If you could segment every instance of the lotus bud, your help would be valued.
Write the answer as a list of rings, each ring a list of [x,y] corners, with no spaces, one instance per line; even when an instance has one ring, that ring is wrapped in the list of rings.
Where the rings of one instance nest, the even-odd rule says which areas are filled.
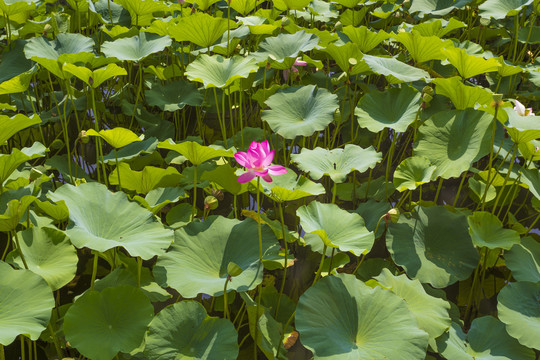
[[[428,85],[426,85],[422,90],[422,91],[424,94],[428,94],[432,96],[434,95],[434,91],[432,87]]]
[[[432,101],[433,97],[429,94],[428,93],[424,93],[422,97],[423,101],[426,103],[430,103]]]
[[[178,4],[182,6],[184,5],[185,1],[186,0],[178,0]]]
[[[393,223],[397,223],[399,219],[400,215],[400,211],[396,208],[391,208],[385,215],[385,220],[386,220]]]
[[[87,144],[89,142],[90,138],[87,134],[86,131],[82,130],[80,133],[79,137],[81,142],[84,144]]]
[[[42,172],[34,168],[33,167],[30,171],[30,180],[33,181],[34,181],[41,177],[43,174]]]
[[[335,31],[341,31],[343,29],[343,25],[339,20],[337,23],[336,21],[335,27]]]
[[[227,266],[227,272],[230,277],[235,277],[241,275],[243,271],[242,268],[235,263],[233,262],[229,262]]]
[[[204,202],[204,208],[210,210],[215,210],[218,206],[218,201],[216,197],[212,196],[206,196]]]
[[[49,31],[53,30],[52,26],[50,24],[46,24],[44,27],[43,32],[44,37]]]
[[[287,17],[283,17],[281,20],[281,26],[284,27],[288,26],[290,23],[290,19]]]
[[[491,105],[493,107],[498,108],[503,105],[503,94],[493,94],[493,101]]]
[[[485,27],[489,26],[489,25],[491,21],[489,18],[480,18],[480,24]]]

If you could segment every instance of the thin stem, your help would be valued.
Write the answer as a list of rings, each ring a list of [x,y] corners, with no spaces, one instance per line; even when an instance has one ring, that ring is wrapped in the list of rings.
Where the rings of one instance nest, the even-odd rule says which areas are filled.
[[[1,343],[0,346],[0,360],[5,360],[4,346]]]
[[[443,180],[442,176],[439,180],[439,181],[436,193],[434,200],[435,204],[437,202],[440,192],[442,188]],[[421,191],[421,188],[420,189]]]
[[[13,237],[14,237],[17,248],[17,250],[25,268],[25,269],[29,269],[29,268],[26,261],[21,249],[17,232],[14,229],[13,232]]]
[[[24,336],[22,335],[19,336],[20,340],[21,354],[21,360],[25,360],[26,358],[25,354],[25,350],[24,341],[25,343]]]
[[[224,286],[224,318],[228,320],[230,320],[230,318],[228,306],[228,301],[227,286],[230,280],[230,276],[227,276]]]
[[[63,355],[62,349],[60,345],[55,331],[50,322],[49,321],[48,328],[48,329],[50,333],[59,359],[63,359],[64,357],[64,353]],[[0,360],[2,360],[1,357]]]
[[[90,290],[94,290],[94,283],[96,279],[97,274],[98,260],[98,254],[97,251],[94,255],[93,263],[93,267],[91,281],[91,286]]]
[[[498,106],[496,106],[495,109],[495,113],[493,121],[492,132],[491,142],[490,147],[490,154],[488,166],[488,172],[487,185],[482,197],[481,202],[481,209],[483,212],[485,205],[485,201],[489,187],[491,183],[491,170],[494,156],[493,152],[493,148],[496,130],[497,124],[498,119],[497,121]]]
[[[197,214],[196,204],[197,198],[197,165],[194,165],[194,173],[193,192],[193,197],[192,212],[191,221],[193,221]]]
[[[321,275],[322,270],[324,261],[326,256],[327,246],[328,245],[324,244],[323,251],[323,253],[321,259],[316,275],[312,284],[312,286],[318,281]]]
[[[258,320],[261,303],[262,293],[262,282],[258,286],[258,294],[256,312],[255,326],[254,347],[254,359],[257,360],[258,343],[257,345],[258,333]],[[263,257],[262,248],[262,235],[261,222],[257,220],[258,228],[259,254],[259,258],[261,269],[261,271],[264,271]],[[261,177],[257,176],[257,191],[256,195],[257,209],[257,214],[260,214],[260,178]]]
[[[277,318],[279,310],[281,299],[284,289],[286,280],[288,263],[288,249],[287,238],[285,230],[283,211],[281,203],[282,202],[278,202],[278,206],[280,217],[282,231],[285,250],[284,261],[284,269],[282,277],[282,280],[279,292],[275,313],[275,318]]]
[[[117,149],[115,147],[114,149],[116,165],[118,180],[119,190],[123,189],[122,188],[120,176],[119,165],[117,153]]]
[[[455,197],[454,200],[452,207],[455,207],[456,205],[465,180],[466,179],[467,171],[466,171],[464,172],[463,173],[462,178]]]

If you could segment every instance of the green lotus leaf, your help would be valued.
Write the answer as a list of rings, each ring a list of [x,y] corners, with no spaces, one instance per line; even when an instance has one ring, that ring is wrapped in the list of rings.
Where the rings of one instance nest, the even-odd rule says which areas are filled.
[[[11,78],[5,81],[0,84],[0,95],[9,94],[21,93],[27,91],[29,87],[31,80],[34,75],[34,70],[31,70]]]
[[[120,60],[136,61],[140,61],[152,54],[162,51],[167,47],[171,45],[172,41],[169,36],[161,36],[144,32],[140,32],[139,35],[127,38],[122,38],[112,41],[106,41],[102,44],[101,49],[102,53],[107,57],[114,57]]]
[[[86,134],[89,136],[96,136],[101,138],[112,146],[117,149],[141,140],[137,135],[130,130],[125,128],[117,127],[109,130],[101,130],[98,132],[93,129],[86,130]]]
[[[153,317],[154,311],[149,300],[141,289],[127,285],[107,288],[100,292],[96,291],[88,291],[78,298],[65,314],[63,328],[67,341],[83,355],[94,360],[110,360],[119,352],[128,353],[137,348],[143,340],[146,329]]]
[[[0,231],[6,232],[10,232],[15,230],[20,221],[26,213],[27,209],[34,200],[36,200],[36,197],[28,195],[24,195],[19,199],[13,199],[7,202],[4,213],[2,215],[0,212]],[[3,197],[0,197],[3,203],[5,201]],[[4,198],[6,193],[4,191]]]
[[[409,10],[409,13],[412,14],[419,11],[421,17],[427,15],[442,16],[446,15],[455,9],[462,9],[473,0],[414,0]]]
[[[123,163],[119,163],[118,170],[116,169],[109,174],[109,181],[111,185],[119,185],[118,172],[120,172],[120,176],[123,188],[134,191],[139,194],[147,194],[151,191],[158,188],[171,187],[177,186],[180,181],[183,177],[174,167],[161,168],[152,166],[145,166],[142,171],[131,170],[129,164]]]
[[[38,62],[35,58],[41,58],[55,60],[60,60],[62,55],[71,54],[73,56],[69,58],[62,58],[62,60],[68,59],[72,61],[61,61],[64,62],[70,62],[74,63],[88,57],[88,55],[95,56],[91,53],[93,50],[94,40],[81,34],[69,33],[59,33],[54,40],[50,40],[44,37],[35,37],[27,41],[24,50],[25,55],[27,59],[31,59]]]
[[[459,176],[470,168],[471,164],[489,153],[491,142],[491,130],[493,117],[487,113],[470,109],[465,110],[456,110],[437,113],[430,118],[419,128],[418,139],[414,149],[416,155],[427,157],[436,168],[433,174],[433,178],[441,177],[445,179]]]
[[[228,28],[233,29],[237,26],[235,22],[227,19],[210,15],[205,13],[198,12],[196,13],[182,18],[176,25],[169,28],[169,33],[171,37],[177,41],[188,41],[205,48],[208,48],[221,38]]]
[[[97,88],[106,81],[114,77],[125,75],[127,75],[127,71],[123,68],[113,63],[108,64],[106,67],[98,69],[92,71],[86,67],[78,66],[68,63],[63,65],[62,70],[71,74],[75,76],[83,81],[90,86],[95,89]]]
[[[312,1],[310,0],[272,0],[274,7],[278,9],[283,11],[296,10],[301,10],[307,6]]]
[[[501,221],[494,215],[485,211],[477,211],[468,217],[469,230],[473,243],[479,247],[486,247],[490,249],[495,249],[500,248],[508,250],[515,244],[520,244],[520,236],[516,231],[509,229],[504,229]]]
[[[363,55],[356,43],[348,42],[343,45],[338,46],[330,42],[326,47],[321,50],[329,54],[339,67],[343,71],[351,75],[362,73],[370,72],[371,69],[369,67],[362,59]],[[351,66],[350,59],[356,60],[356,64],[353,66]]]
[[[471,55],[467,53],[465,49],[455,48],[445,48],[440,50],[447,58],[447,59],[458,71],[461,76],[466,79],[477,75],[489,72],[497,71],[501,66],[496,58],[485,59],[479,56]]]
[[[37,209],[44,213],[48,216],[52,218],[57,222],[63,222],[68,220],[69,212],[65,204],[61,200],[57,205],[51,202],[46,200],[44,201],[36,200],[34,203]]]
[[[503,19],[508,16],[510,17],[518,15],[521,10],[525,7],[533,3],[533,0],[487,0],[479,6],[479,16],[486,18]]]
[[[341,183],[345,181],[348,174],[355,170],[361,173],[375,166],[382,158],[382,154],[375,151],[371,145],[369,148],[364,149],[356,145],[348,144],[343,149],[337,148],[330,150],[317,147],[313,151],[303,147],[300,154],[294,154],[290,157],[294,163],[298,164],[299,169],[309,173],[310,177],[315,180],[321,179],[323,175],[329,175],[334,182]]]
[[[248,184],[244,183],[240,183],[237,181],[238,177],[235,173],[235,171],[229,164],[219,165],[216,169],[209,171],[205,171],[202,175],[200,179],[203,181],[207,180],[216,184],[234,195],[238,195],[247,191],[248,191]],[[277,177],[273,178],[276,179]]]
[[[34,227],[25,230],[19,233],[21,250],[25,259],[28,269],[44,278],[54,292],[59,289],[71,281],[75,276],[77,268],[78,257],[75,249],[63,232],[51,227]],[[19,256],[18,252],[14,251],[10,255],[9,261],[15,264],[20,268],[24,268],[24,264]]]
[[[165,255],[159,257],[154,269],[154,274],[158,283],[165,287],[169,286],[177,290],[186,298],[194,298],[200,293],[204,293],[214,296],[222,295],[227,275],[227,265],[231,262],[235,262],[244,272],[228,284],[227,291],[235,290],[240,292],[254,289],[262,280],[262,266],[259,259],[258,226],[254,220],[248,219],[241,222],[234,219],[229,219],[219,216],[211,216],[203,222],[193,222],[175,232],[176,240]],[[279,246],[271,229],[266,226],[262,226],[262,252],[265,257],[277,252]]]
[[[375,278],[382,287],[391,291],[395,294],[404,299],[410,311],[414,316],[418,323],[418,327],[428,333],[430,342],[432,342],[438,337],[448,330],[451,324],[451,319],[449,315],[450,303],[442,299],[428,295],[419,280],[409,280],[406,275],[394,276],[388,269],[383,268],[381,274]]]
[[[337,0],[336,2],[339,4],[344,6],[348,8],[352,8],[356,7],[356,5],[362,1],[363,3],[363,0]]]
[[[310,196],[314,196],[324,194],[326,191],[323,185],[314,182],[302,175],[298,176],[292,169],[288,169],[287,173],[273,177],[273,183],[261,183],[264,193],[275,201],[281,202],[292,201]]]
[[[449,331],[437,339],[437,344],[438,352],[447,359],[458,360],[533,360],[535,357],[533,351],[525,347],[509,335],[502,322],[491,316],[484,316],[473,320],[469,331],[466,335],[461,329],[460,325],[453,323]]]
[[[447,56],[440,51],[445,47],[454,46],[450,40],[443,40],[436,36],[423,36],[415,30],[411,32],[401,32],[393,37],[404,46],[416,63],[421,63],[433,60],[444,60]]]
[[[314,251],[322,252],[323,247],[320,240],[327,246],[346,252],[350,251],[357,256],[368,253],[373,245],[375,239],[373,233],[366,228],[363,218],[356,213],[350,213],[334,204],[324,204],[317,201],[313,201],[308,205],[298,208],[297,215],[300,219],[300,224],[305,232],[318,235],[321,239],[310,239],[309,243]]]
[[[243,16],[245,16],[249,13],[255,9],[256,5],[257,5],[256,0],[238,0],[238,1],[230,3],[231,8]],[[248,24],[243,23],[246,25]]]
[[[160,1],[150,0],[115,0],[116,3],[120,5],[130,13],[131,19],[131,24],[138,26],[146,26],[150,25],[153,19],[152,13],[157,12],[170,10],[166,3]]]
[[[130,26],[132,22],[131,17],[128,11],[121,5],[115,2],[104,0],[99,0],[95,2],[88,2],[89,10],[90,13],[94,13],[98,16],[100,21],[104,24],[120,24],[114,26]],[[104,29],[104,32],[107,32],[107,30]],[[137,30],[135,27],[134,29],[136,32]]]
[[[26,42],[25,40],[18,39],[13,41],[12,42],[8,52],[4,51],[2,55],[2,62],[0,62],[0,84],[19,75],[29,72],[34,67],[34,63],[25,57],[24,49]],[[0,0],[0,5],[2,2]]]
[[[521,186],[525,185],[524,187],[528,188],[529,190],[535,198],[540,200],[540,172],[537,168],[529,169],[522,169],[520,170],[521,174]],[[1,156],[0,159],[1,161]]]
[[[329,3],[322,0],[313,0],[308,4],[308,8],[304,11],[296,11],[295,16],[298,18],[302,18],[307,21],[324,22],[328,22],[335,18],[339,15],[334,4]]]
[[[501,56],[497,58],[498,61],[501,66],[498,70],[498,75],[502,77],[512,76],[513,75],[518,74],[524,71],[522,67],[513,65],[509,62],[505,60],[503,56]]]
[[[540,350],[540,282],[533,283],[531,282],[515,282],[507,285],[500,291],[497,297],[498,304],[497,307],[499,319],[506,324],[506,329],[510,335],[518,340],[521,345]]]
[[[393,183],[398,191],[402,192],[406,190],[413,190],[422,185],[431,181],[436,167],[432,165],[427,158],[420,156],[412,156],[402,161],[397,167],[394,172],[393,179]]]
[[[312,50],[318,43],[319,38],[315,35],[307,33],[303,30],[302,30],[292,34],[286,34],[282,33],[275,37],[268,37],[259,44],[259,51],[252,54],[258,62],[269,61],[273,68],[283,70],[291,68],[300,52],[306,52]],[[305,0],[307,5],[311,0]]]
[[[204,146],[192,141],[186,141],[176,144],[170,139],[168,139],[158,144],[158,148],[172,150],[182,155],[194,165],[199,165],[211,159],[219,157],[233,157],[234,155],[231,150],[226,150],[218,146]]]
[[[5,115],[0,115],[0,144],[4,144],[7,140],[20,131],[31,126],[36,125],[41,123],[41,120],[39,116],[35,114],[29,117],[23,114],[17,114],[12,117]]]
[[[512,272],[512,277],[518,281],[540,282],[540,245],[537,241],[530,237],[526,237],[521,240],[521,244],[514,245],[504,256],[506,265]]]
[[[63,185],[53,193],[49,192],[48,197],[55,202],[63,200],[69,209],[70,215],[70,221],[66,233],[74,245],[79,248],[87,247],[94,250],[102,252],[120,246],[127,250],[131,256],[139,256],[144,259],[149,259],[156,255],[162,254],[173,240],[173,232],[164,228],[161,223],[154,218],[152,213],[129,201],[124,193],[119,192],[115,193],[111,192],[103,185],[96,183],[84,183],[77,187],[69,185]]]
[[[469,108],[475,108],[479,105],[482,107],[488,107],[493,100],[493,94],[488,90],[481,87],[464,85],[460,78],[456,76],[457,77],[445,78],[446,79],[438,78],[431,81],[436,84],[436,90],[437,94],[443,95],[451,99],[452,102],[457,109],[463,110]]]
[[[144,353],[149,360],[170,359],[202,359],[217,358],[225,360],[238,358],[238,335],[233,325],[229,320],[208,316],[205,309],[200,303],[193,301],[183,301],[167,307],[159,312],[151,322],[146,337]]]
[[[398,132],[405,132],[410,124],[414,122],[420,109],[422,102],[420,93],[410,86],[404,86],[400,88],[392,88],[383,92],[375,91],[369,92],[361,98],[355,110],[355,114],[359,125],[375,133],[379,132],[386,128],[390,128]]]
[[[383,41],[391,37],[391,35],[386,32],[382,30],[375,32],[371,31],[365,26],[356,27],[351,25],[343,27],[343,33],[348,37],[350,41],[357,45],[359,49],[362,53],[368,53],[377,46]]]
[[[202,54],[194,61],[189,64],[186,69],[186,74],[189,80],[203,83],[205,88],[215,87],[224,88],[232,84],[236,79],[247,78],[249,74],[258,70],[258,66],[255,60],[249,57],[235,56],[229,58],[225,58],[220,55],[211,55]]]
[[[387,58],[376,56],[364,55],[363,59],[374,73],[385,76],[386,80],[391,84],[397,84],[405,82],[412,82],[421,80],[426,82],[430,78],[429,74],[425,71],[406,64],[394,58]]]
[[[133,198],[150,211],[155,214],[159,212],[163,207],[171,203],[175,203],[179,200],[188,197],[184,189],[179,187],[161,187],[150,190],[147,195],[143,198],[140,196],[136,196]]]
[[[38,1],[36,0],[0,0],[0,11],[9,17],[13,18],[13,16],[18,14],[32,10],[36,8]]]
[[[203,98],[202,94],[197,91],[197,88],[194,84],[179,80],[162,85],[158,83],[153,84],[151,90],[145,90],[146,100],[149,105],[158,107],[164,111],[172,112],[183,109],[186,105],[195,106],[199,106],[202,104]]]
[[[540,125],[539,127],[540,116],[521,116],[515,111],[511,108],[505,108],[506,112],[508,115],[508,121],[505,125],[508,134],[514,142],[518,144],[527,143],[532,140],[540,139]]]
[[[27,335],[32,340],[37,340],[49,322],[51,311],[55,306],[53,293],[43,278],[28,270],[14,270],[11,266],[0,260],[0,344],[6,346],[11,344],[19,334]]]
[[[437,288],[442,288],[450,285],[459,280],[466,280],[475,268],[479,260],[479,255],[473,244],[468,232],[467,219],[464,215],[453,213],[442,206],[423,207],[419,206],[415,212],[401,215],[397,223],[390,223],[387,232],[386,241],[388,249],[395,263],[405,268],[407,275],[424,283],[428,283]]]
[[[467,26],[466,24],[460,21],[455,18],[452,18],[448,21],[441,19],[437,19],[433,21],[425,22],[421,22],[413,26],[412,30],[417,31],[420,35],[425,36],[437,36],[441,38],[450,33],[458,29],[463,28]]]
[[[263,121],[267,122],[272,130],[287,139],[293,139],[298,136],[311,136],[317,131],[323,131],[334,119],[334,113],[338,108],[337,95],[331,93],[327,90],[322,88],[318,88],[314,85],[306,85],[308,86],[292,87],[280,90],[268,98],[265,103],[272,109],[263,111],[261,116]]]
[[[2,185],[17,168],[22,164],[27,161],[37,158],[45,156],[46,149],[40,142],[36,142],[29,148],[27,147],[20,150],[14,147],[11,154],[0,154],[0,185]]]
[[[155,137],[148,137],[141,141],[136,141],[119,149],[115,152],[114,150],[108,154],[104,155],[103,160],[105,164],[111,165],[116,164],[116,158],[120,162],[134,159],[138,157],[142,154],[151,154],[155,151],[157,147],[158,141]]]
[[[219,1],[220,0],[188,0],[187,2],[188,4],[192,4],[199,9],[203,11],[205,11],[209,9],[212,5]]]
[[[303,344],[314,353],[314,359],[380,359],[385,358],[392,359],[415,360],[424,358],[428,341],[428,334],[418,328],[416,320],[401,297],[379,287],[371,288],[352,275],[338,274],[339,275],[325,277],[312,286],[299,298],[295,318],[295,323]]]

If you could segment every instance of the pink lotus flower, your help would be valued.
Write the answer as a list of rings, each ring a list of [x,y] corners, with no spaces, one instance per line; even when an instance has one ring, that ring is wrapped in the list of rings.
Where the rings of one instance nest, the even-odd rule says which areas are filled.
[[[246,152],[238,152],[233,155],[239,164],[247,169],[247,172],[243,174],[238,178],[238,182],[242,183],[246,183],[252,180],[257,176],[261,177],[267,182],[272,182],[272,179],[270,175],[281,175],[286,173],[287,169],[280,165],[271,165],[275,151],[270,149],[268,141],[266,140],[260,143],[253,141]]]
[[[291,71],[298,73],[299,70],[295,67],[298,66],[307,66],[307,62],[306,61],[298,60],[301,58],[297,58],[294,63],[291,67],[291,69],[289,69],[283,70],[283,76],[285,81],[287,81],[289,77]]]
[[[525,108],[525,106],[518,101],[517,100],[513,100],[515,101],[515,105],[514,110],[521,116],[533,116],[535,115],[532,110],[532,108]]]

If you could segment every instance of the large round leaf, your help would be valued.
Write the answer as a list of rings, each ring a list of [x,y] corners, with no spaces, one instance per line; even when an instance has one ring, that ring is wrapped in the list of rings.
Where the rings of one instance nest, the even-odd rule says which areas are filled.
[[[302,175],[298,176],[292,169],[288,169],[287,173],[274,177],[272,183],[263,182],[259,185],[263,186],[264,193],[275,201],[281,202],[298,200],[298,199],[310,196],[320,195],[326,192],[323,186],[310,180],[306,177]]]
[[[520,243],[520,237],[518,233],[511,229],[504,229],[501,221],[494,215],[489,212],[483,211],[477,211],[468,217],[469,230],[473,243],[477,246],[492,249],[500,248],[508,250],[515,244]]]
[[[115,287],[109,287],[100,292],[96,291],[88,291],[75,301],[65,314],[63,327],[66,338],[72,346],[85,356],[94,360],[110,360],[119,352],[129,352],[137,348],[143,340],[146,329],[152,319],[154,311],[152,305],[141,289],[127,285]]]
[[[341,251],[349,251],[358,256],[365,254],[370,251],[375,239],[373,233],[366,228],[363,218],[356,213],[350,213],[334,204],[324,204],[313,200],[309,205],[298,208],[297,214],[300,219],[300,224],[305,232],[319,235],[310,239],[309,243],[314,251],[322,252],[323,248],[323,243],[330,247],[337,248]]]
[[[62,55],[67,54],[71,54],[75,56],[79,56],[85,53],[87,54],[93,51],[94,40],[81,34],[69,33],[61,33],[56,36],[56,40],[52,40],[52,41],[45,37],[35,37],[27,41],[24,50],[25,55],[27,59],[42,58],[57,60]],[[73,58],[74,62],[78,59]]]
[[[482,17],[487,18],[493,17],[495,19],[503,19],[508,16],[516,16],[520,12],[523,7],[531,4],[534,0],[487,0],[479,6],[480,13],[478,14]]]
[[[201,304],[194,301],[183,301],[167,307],[157,314],[151,322],[146,338],[145,356],[150,360],[185,359],[212,359],[235,360],[238,355],[238,335],[232,323],[225,319],[208,316],[205,309]]]
[[[540,244],[534,239],[530,237],[526,237],[521,240],[521,244],[514,245],[504,256],[506,265],[512,272],[512,276],[518,281],[540,282]]]
[[[165,111],[172,112],[183,109],[186,105],[195,106],[199,106],[202,104],[203,98],[202,94],[198,92],[196,85],[182,80],[178,80],[162,85],[159,83],[153,83],[151,90],[145,91],[147,103],[152,106],[156,106]]]
[[[101,130],[98,132],[93,129],[87,130],[87,136],[93,136],[100,137],[116,149],[121,148],[130,144],[134,142],[142,141],[135,133],[128,129],[121,127],[114,127],[116,128],[105,130]]]
[[[107,41],[102,44],[101,51],[108,57],[115,57],[120,60],[139,61],[148,56],[154,53],[159,52],[170,46],[172,41],[169,36],[159,36],[155,34],[141,32],[140,34],[129,38],[121,38],[111,42]]]
[[[262,266],[259,260],[258,225],[253,219],[247,219],[241,222],[237,220],[217,216],[208,218],[203,222],[192,222],[185,227],[175,232],[176,240],[165,255],[160,256],[154,268],[155,280],[164,287],[170,286],[179,291],[183,297],[192,298],[201,292],[214,296],[223,295],[224,285],[228,275],[227,268],[229,263],[236,263],[243,271],[241,275],[235,277],[229,284],[227,290],[247,291],[256,287],[262,280]],[[275,236],[269,227],[262,226],[262,246],[263,256],[276,252],[280,249]]]
[[[430,295],[424,290],[420,281],[408,279],[406,275],[394,276],[388,269],[383,268],[381,274],[375,278],[382,287],[391,291],[405,300],[409,309],[416,319],[420,328],[429,334],[429,340],[432,341],[444,333],[451,326],[451,319],[449,315],[450,305],[447,301]]]
[[[337,95],[332,94],[325,89],[320,89],[313,85],[309,85],[298,87],[291,87],[280,90],[268,98],[265,103],[272,109],[263,111],[262,115],[262,119],[267,122],[273,131],[281,135],[287,139],[293,139],[298,136],[311,136],[317,131],[324,130],[334,119],[333,114],[338,108]]]
[[[219,55],[210,56],[203,53],[194,61],[189,64],[186,69],[186,74],[189,80],[203,83],[205,88],[215,87],[219,88],[223,88],[232,84],[236,79],[248,77],[250,73],[257,71],[258,67],[256,61],[252,58],[247,58],[239,56],[234,56],[230,58],[225,58]]]
[[[387,246],[396,264],[404,267],[408,276],[419,280],[423,283],[429,283],[435,287],[442,288],[464,279],[468,278],[478,263],[479,257],[477,250],[473,246],[468,230],[467,219],[464,215],[453,213],[442,206],[423,207],[419,206],[415,212],[401,215],[397,223],[389,224],[386,240]]]
[[[429,74],[425,71],[409,65],[394,58],[389,58],[369,55],[365,54],[363,59],[374,73],[384,76],[389,83],[393,84],[397,84],[405,82],[412,82],[421,80],[425,81],[430,78]]]
[[[527,282],[518,282],[516,283],[511,283],[503,288],[499,293],[497,297],[498,303],[497,309],[500,320],[506,324],[506,328],[509,334],[516,339],[523,345],[540,350],[540,282],[535,283]]]
[[[377,287],[372,289],[351,275],[340,274],[335,276],[325,277],[310,288],[300,297],[296,312],[296,327],[300,334],[303,345],[313,351],[315,359],[339,360],[344,359],[388,359],[415,360],[424,359],[429,335],[418,328],[417,323],[404,301],[398,296],[387,290]]]
[[[79,248],[85,247],[102,252],[120,246],[124,248],[133,256],[139,256],[144,259],[149,259],[156,255],[162,254],[173,240],[173,232],[164,228],[162,224],[154,218],[152,213],[129,201],[124,193],[119,192],[115,193],[111,192],[103,185],[96,183],[85,183],[77,187],[70,185],[64,185],[54,192],[47,195],[55,202],[63,200],[69,209],[70,223],[66,231],[72,243]]]
[[[395,170],[393,177],[393,183],[398,191],[413,190],[422,184],[430,182],[436,167],[431,165],[429,159],[421,156],[414,156],[407,158],[400,163]]]
[[[468,171],[472,163],[489,153],[491,134],[490,128],[493,120],[493,116],[485,112],[468,109],[466,110],[459,110],[439,112],[429,119],[419,128],[418,141],[415,147],[415,155],[427,157],[436,168],[434,176],[446,179],[460,176],[463,171]]]
[[[312,50],[318,43],[319,38],[315,35],[307,33],[303,30],[302,30],[292,34],[286,34],[282,33],[275,37],[269,37],[267,38],[259,44],[259,51],[253,54],[258,62],[270,60],[273,68],[280,69],[290,69],[300,52],[304,52]]]
[[[34,227],[25,230],[19,233],[21,250],[24,256],[28,269],[44,278],[53,290],[57,290],[68,283],[74,278],[77,268],[78,257],[75,249],[63,232],[51,227]],[[10,254],[12,263],[13,262],[20,268],[24,268],[24,264],[16,250]]]
[[[345,181],[348,174],[355,170],[362,172],[374,167],[382,158],[382,154],[375,151],[371,145],[369,148],[364,149],[356,145],[348,144],[343,149],[337,148],[330,150],[318,147],[313,150],[306,148],[302,148],[300,154],[293,154],[291,158],[293,162],[297,163],[299,168],[304,171],[309,172],[309,176],[314,180],[318,180],[324,175],[329,175],[334,182],[341,183]]]
[[[0,344],[5,345],[10,345],[19,334],[24,334],[36,341],[49,322],[51,314],[51,310],[55,305],[53,293],[43,278],[28,270],[14,270],[11,266],[4,262],[0,261]]]
[[[402,132],[406,131],[409,125],[415,120],[422,103],[420,93],[410,86],[404,86],[401,88],[394,88],[381,92],[377,91],[369,92],[361,98],[355,110],[355,114],[359,125],[366,128],[372,132],[377,133],[386,128],[390,128],[398,132]]]
[[[449,331],[437,339],[437,348],[439,353],[447,359],[452,360],[531,360],[535,358],[533,351],[522,345],[508,334],[503,323],[491,316],[486,316],[474,319],[469,331],[466,335],[458,324],[453,323]]]

